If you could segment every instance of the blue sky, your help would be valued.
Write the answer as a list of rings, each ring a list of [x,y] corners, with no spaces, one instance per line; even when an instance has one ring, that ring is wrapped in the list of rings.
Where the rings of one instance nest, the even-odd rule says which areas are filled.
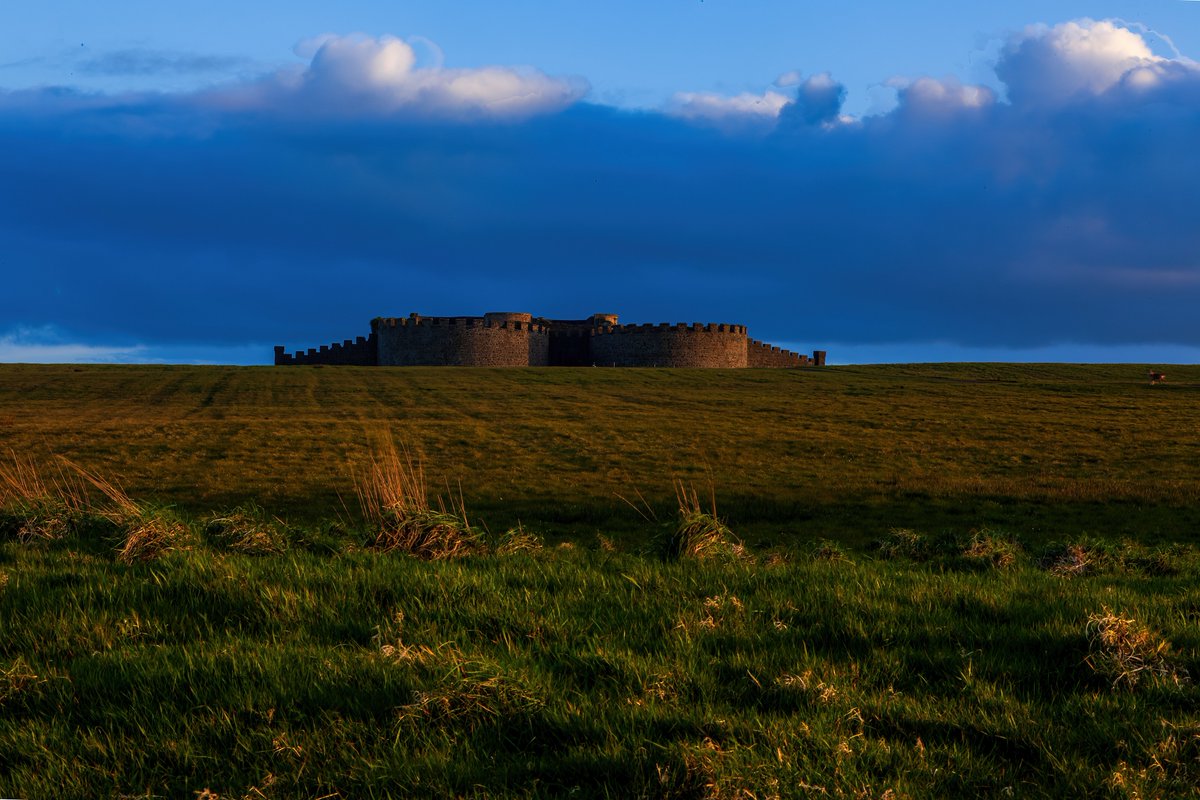
[[[0,14],[0,258],[8,286],[0,298],[0,360],[133,360],[265,362],[275,342],[299,348],[365,333],[368,318],[384,314],[480,313],[502,306],[567,317],[612,310],[630,321],[737,321],[761,338],[805,348],[826,347],[837,361],[991,359],[1167,362],[1200,360],[1200,255],[1194,219],[1200,175],[1200,4],[1188,2],[654,2],[219,2],[23,3]]]

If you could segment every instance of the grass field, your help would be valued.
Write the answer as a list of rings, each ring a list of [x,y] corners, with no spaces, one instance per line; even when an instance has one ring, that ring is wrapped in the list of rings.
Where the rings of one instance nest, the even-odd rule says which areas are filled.
[[[32,500],[0,485],[0,796],[9,797],[783,797],[1193,797],[1200,785],[1200,501],[1200,438],[1195,427],[1200,368],[1168,368],[1169,384],[1148,387],[1143,368],[1110,366],[929,365],[788,371],[549,370],[0,366],[0,427],[13,464],[36,470],[51,484],[65,475],[80,485],[74,506]],[[422,454],[431,487],[458,490],[476,536],[465,557],[424,560],[379,546],[379,519],[359,512],[355,489],[388,439]],[[674,478],[716,497],[718,512],[745,544],[707,560],[658,556],[677,522]],[[124,488],[127,506],[96,490],[58,456]],[[157,530],[165,545],[131,547]]]
[[[1016,527],[1028,535],[1049,539],[1082,533],[1160,541],[1191,539],[1200,529],[1200,446],[1194,411],[1200,398],[1200,367],[1171,367],[1167,385],[1149,386],[1139,367],[1052,365],[924,365],[752,371],[555,369],[532,370],[86,366],[0,366],[0,424],[6,447],[49,463],[59,454],[121,482],[131,494],[199,513],[252,501],[297,523],[333,518],[353,509],[353,476],[377,438],[390,435],[424,455],[431,485],[460,487],[470,509],[501,530],[519,519],[554,539],[613,535],[638,537],[642,519],[618,498],[640,492],[657,508],[670,509],[673,477],[716,492],[721,510],[748,540],[760,545],[833,537],[860,546],[894,526],[965,531],[982,524]]]

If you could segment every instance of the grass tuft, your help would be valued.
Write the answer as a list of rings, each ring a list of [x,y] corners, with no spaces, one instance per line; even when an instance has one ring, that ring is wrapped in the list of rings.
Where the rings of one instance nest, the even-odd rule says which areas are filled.
[[[535,533],[526,530],[519,522],[516,527],[510,528],[498,537],[491,550],[498,555],[510,555],[518,553],[529,553],[541,551],[545,545],[542,537]]]
[[[250,555],[269,555],[283,552],[287,546],[286,537],[278,520],[270,519],[262,508],[255,504],[251,503],[238,507],[228,514],[211,516],[205,526],[205,533],[222,546],[229,550]]]
[[[920,561],[928,560],[932,553],[932,548],[927,538],[922,534],[907,528],[894,528],[875,546],[878,552],[884,559],[906,559]]]
[[[731,559],[745,559],[750,557],[745,547],[717,515],[715,496],[711,498],[710,510],[704,510],[694,489],[690,489],[680,480],[675,483],[678,510],[678,521],[675,528],[658,540],[657,549],[662,559],[670,561],[684,559],[704,560],[716,558]]]
[[[1049,562],[1047,567],[1050,572],[1061,577],[1076,577],[1085,575],[1095,570],[1095,560],[1088,548],[1080,544],[1069,544],[1063,551]]]
[[[1042,565],[1052,574],[1062,577],[1081,577],[1103,571],[1112,566],[1113,557],[1108,546],[1091,540],[1083,540],[1056,547],[1050,548],[1041,560]]]
[[[1096,673],[1109,680],[1114,687],[1134,688],[1143,678],[1170,681],[1177,685],[1188,681],[1187,672],[1173,662],[1170,656],[1170,642],[1132,618],[1121,617],[1106,606],[1101,613],[1089,615],[1087,626],[1091,648],[1085,661]]]
[[[844,550],[839,544],[828,539],[822,539],[814,545],[810,553],[811,560],[821,562],[836,562],[853,563]]]
[[[18,656],[7,668],[0,668],[0,707],[10,700],[15,698],[31,687],[43,681],[22,656]]]
[[[399,724],[411,723],[434,727],[452,726],[456,730],[474,731],[480,727],[501,720],[521,719],[535,713],[545,705],[544,700],[500,672],[485,675],[480,665],[466,661],[455,664],[454,669],[458,674],[427,690],[419,690],[414,693],[412,702],[400,707],[397,712],[397,720]]]
[[[192,543],[189,529],[166,508],[135,501],[115,482],[91,472],[65,458],[59,459],[104,495],[111,504],[97,512],[116,527],[121,538],[117,551],[118,560],[127,564],[151,560],[171,551],[190,547]]]
[[[123,515],[113,520],[123,532],[123,539],[117,551],[117,560],[129,564],[156,559],[168,552],[190,547],[190,535],[186,526],[172,516],[168,510],[140,505],[137,515]]]
[[[962,552],[962,556],[970,563],[1001,570],[1009,569],[1017,565],[1024,557],[1024,549],[1014,538],[985,528],[973,532],[970,540]]]
[[[11,450],[9,463],[0,463],[0,528],[23,542],[61,539],[77,528],[88,507],[87,489],[74,476],[60,470],[57,476],[47,478],[32,459],[20,457]]]
[[[1188,561],[1187,555],[1178,548],[1167,547],[1136,551],[1130,554],[1127,559],[1128,566],[1150,576],[1157,577],[1171,577],[1179,574],[1184,570],[1182,565]]]
[[[415,459],[405,447],[399,452],[389,439],[372,455],[367,474],[354,482],[362,514],[374,530],[371,547],[384,552],[400,551],[428,560],[458,557],[478,552],[481,548],[481,540],[470,527],[461,494],[456,502],[451,498],[449,509],[441,497],[436,499],[436,508],[430,504],[424,468],[420,459]]]

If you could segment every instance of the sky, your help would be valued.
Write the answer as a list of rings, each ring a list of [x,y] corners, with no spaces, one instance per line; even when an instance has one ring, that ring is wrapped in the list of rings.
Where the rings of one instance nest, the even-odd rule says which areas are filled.
[[[48,0],[0,12],[0,361],[64,361],[268,363],[274,343],[300,349],[365,334],[372,316],[523,310],[554,318],[618,312],[625,322],[693,321],[746,323],[752,336],[803,351],[829,349],[831,363],[962,360],[1200,362],[1200,225],[1200,3],[1174,0],[1139,2],[828,2],[731,0],[439,2],[72,2]]]

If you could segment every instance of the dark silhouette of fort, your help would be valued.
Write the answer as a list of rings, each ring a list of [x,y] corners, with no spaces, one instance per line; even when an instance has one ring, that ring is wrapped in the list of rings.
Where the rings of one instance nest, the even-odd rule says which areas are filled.
[[[808,357],[749,338],[745,326],[730,324],[672,323],[619,325],[617,315],[597,314],[582,320],[552,320],[514,312],[492,312],[480,317],[424,317],[415,313],[406,318],[381,317],[371,320],[371,335],[289,354],[282,345],[274,348],[275,365],[444,366],[616,366],[620,367],[789,368],[824,365],[826,352],[818,350]]]

